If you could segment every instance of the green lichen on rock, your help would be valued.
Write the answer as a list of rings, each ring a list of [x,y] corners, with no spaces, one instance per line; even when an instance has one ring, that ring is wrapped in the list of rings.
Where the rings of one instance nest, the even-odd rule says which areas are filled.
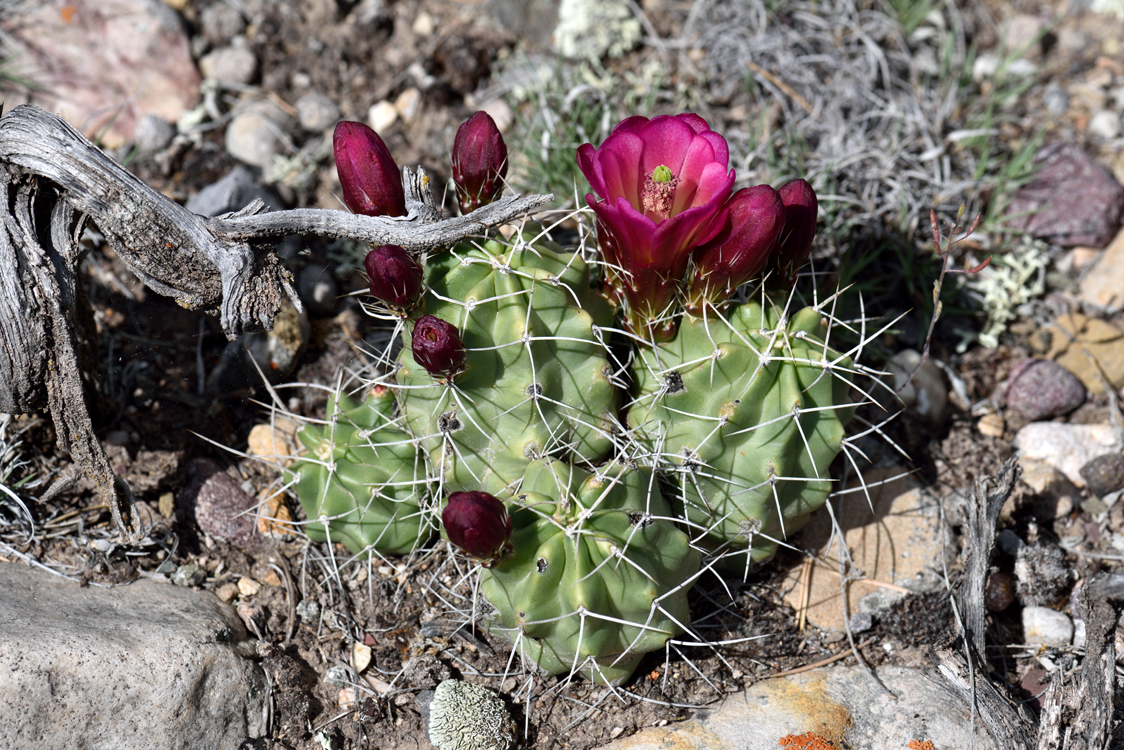
[[[509,750],[515,743],[515,725],[502,699],[486,687],[449,678],[440,683],[435,690],[429,709],[428,729],[430,741],[440,750]]]

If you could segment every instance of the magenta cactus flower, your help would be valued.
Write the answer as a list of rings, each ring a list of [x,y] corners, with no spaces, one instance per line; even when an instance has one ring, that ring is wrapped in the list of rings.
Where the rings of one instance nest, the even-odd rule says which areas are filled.
[[[672,307],[693,248],[712,239],[724,224],[722,213],[736,174],[728,168],[729,153],[727,143],[697,114],[686,113],[674,116],[631,117],[621,122],[598,149],[587,143],[578,148],[578,164],[594,191],[586,196],[587,203],[596,213],[603,258],[612,270],[610,281],[628,302],[629,325],[639,334],[651,331],[653,321]]]
[[[759,274],[773,255],[785,218],[785,208],[780,194],[768,184],[738,190],[726,204],[726,219],[717,235],[694,251],[695,275],[687,292],[687,311],[694,313],[700,312],[705,301],[717,306],[731,297],[740,285]]]
[[[772,265],[778,275],[778,282],[789,283],[794,278],[796,273],[809,257],[816,230],[818,207],[817,197],[813,188],[806,180],[798,179],[786,183],[779,188],[778,192],[785,206],[785,219],[777,244],[777,248]]]
[[[512,521],[504,503],[489,493],[478,491],[452,493],[442,514],[442,523],[449,541],[471,558],[486,567],[492,567],[506,559],[512,552],[510,540],[513,528]]]
[[[352,212],[369,216],[406,216],[404,191],[398,167],[386,146],[376,132],[361,122],[341,121],[335,128],[333,142],[336,165],[345,203]]]
[[[370,293],[391,308],[404,315],[413,310],[422,295],[422,269],[417,260],[399,245],[383,245],[373,249],[367,254],[364,263],[369,282]]]
[[[504,140],[492,117],[485,112],[478,111],[459,127],[454,142],[452,156],[452,172],[462,214],[466,214],[479,207],[494,202],[502,192],[507,171],[508,153]]]
[[[456,326],[433,315],[425,315],[415,322],[412,335],[411,350],[415,360],[428,372],[435,377],[448,381],[453,380],[463,370],[466,357],[466,350]]]

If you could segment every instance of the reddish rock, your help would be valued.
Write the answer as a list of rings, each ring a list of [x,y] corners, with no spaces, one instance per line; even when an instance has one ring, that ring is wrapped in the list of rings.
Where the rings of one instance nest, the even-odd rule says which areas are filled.
[[[1049,360],[1027,359],[1015,366],[1008,379],[1006,398],[1007,407],[1014,410],[1030,421],[1044,420],[1070,413],[1083,404],[1086,398],[1086,390],[1079,379],[1063,367]]]
[[[1033,179],[1017,192],[1007,211],[1011,229],[1025,231],[1036,237],[1067,247],[1086,246],[1102,248],[1113,238],[1121,224],[1121,214],[1124,209],[1124,187],[1104,168],[1078,147],[1070,143],[1058,142],[1044,146],[1035,157],[1035,173]]]
[[[230,476],[218,462],[211,459],[202,458],[192,460],[187,466],[188,482],[180,496],[180,504],[186,511],[189,518],[193,518],[201,530],[212,536],[229,542],[240,548],[249,548],[257,545],[261,540],[255,533],[255,499],[241,489],[238,482]]]

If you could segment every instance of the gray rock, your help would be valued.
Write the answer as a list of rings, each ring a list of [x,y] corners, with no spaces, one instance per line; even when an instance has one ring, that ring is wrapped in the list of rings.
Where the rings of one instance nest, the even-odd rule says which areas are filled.
[[[252,547],[260,541],[256,534],[255,499],[242,490],[238,483],[213,459],[199,458],[191,461],[187,466],[188,482],[178,498],[178,503],[205,533],[243,548]]]
[[[175,126],[162,118],[152,114],[143,116],[138,122],[134,130],[134,144],[141,154],[152,154],[163,150],[170,144],[176,133]]]
[[[270,167],[279,143],[279,134],[287,128],[288,115],[275,104],[266,100],[259,100],[242,106],[241,110],[227,125],[224,142],[226,150],[230,155],[246,163],[264,170]]]
[[[1009,378],[1006,396],[1007,406],[1031,421],[1043,420],[1067,414],[1078,408],[1086,400],[1086,390],[1078,378],[1060,365],[1048,360],[1028,359],[1016,365]]]
[[[328,96],[320,92],[312,92],[300,97],[295,104],[298,120],[302,128],[311,132],[318,132],[323,131],[334,126],[340,117],[340,110],[336,103]]]
[[[1070,99],[1064,88],[1056,82],[1052,81],[1045,88],[1043,92],[1043,101],[1048,111],[1052,114],[1059,115],[1065,113],[1070,108]]]
[[[199,62],[200,70],[205,77],[215,79],[225,84],[246,85],[252,82],[257,72],[258,62],[254,54],[244,46],[232,46],[214,50],[203,57]]]
[[[887,364],[887,369],[893,376],[893,390],[905,408],[932,426],[938,426],[942,424],[947,413],[948,389],[943,375],[939,367],[931,360],[927,360],[917,369],[922,357],[916,350],[908,349],[897,353]],[[911,373],[913,379],[902,388]]]
[[[1066,614],[1045,607],[1031,606],[1023,608],[1022,615],[1022,622],[1024,630],[1024,643],[1030,646],[1062,647],[1070,645],[1074,634],[1074,624]]]
[[[1062,141],[1045,146],[1035,157],[1035,174],[1031,181],[1017,192],[1008,209],[1009,223],[1012,229],[1024,231],[1058,245],[1104,247],[1119,229],[1124,201],[1124,187],[1106,170],[1077,146]]]
[[[246,23],[241,14],[229,5],[221,1],[210,4],[200,14],[199,21],[202,34],[210,43],[216,46],[224,45],[244,31]]]
[[[298,281],[298,293],[310,316],[317,317],[329,317],[335,315],[338,311],[338,286],[330,269],[320,264],[310,264],[301,271]]]
[[[1082,467],[1080,471],[1090,492],[1099,497],[1103,497],[1124,487],[1124,456],[1119,453],[1113,453],[1094,458]]]
[[[1043,50],[1041,43],[1044,26],[1044,22],[1037,17],[1025,14],[1018,14],[1009,19],[1002,25],[1001,34],[1001,42],[1006,51],[1011,54],[1022,56],[1029,60],[1037,60],[1041,58]]]
[[[171,580],[175,585],[189,588],[199,586],[206,580],[206,571],[198,565],[193,563],[189,563],[176,568],[171,577]]]
[[[1091,137],[1104,141],[1110,141],[1120,136],[1122,129],[1122,124],[1120,115],[1114,111],[1106,109],[1094,114],[1089,120],[1086,131]]]
[[[232,750],[264,732],[262,707],[267,695],[264,673],[247,655],[253,648],[239,619],[213,595],[145,579],[114,588],[83,586],[19,564],[5,563],[0,564],[0,715],[0,746],[12,750],[42,750],[46,748],[113,748],[119,750],[178,748],[185,750]]]
[[[507,750],[515,744],[515,724],[503,700],[495,693],[486,687],[454,679],[447,679],[439,684],[435,690],[429,708],[427,727],[430,740],[440,750]]]
[[[1066,424],[1053,422],[1035,422],[1022,427],[1016,435],[1014,442],[1021,458],[1027,461],[1039,461],[1057,469],[1078,487],[1084,486],[1084,480],[1080,473],[1081,468],[1095,457],[1120,451],[1124,448],[1114,428],[1109,425]]]
[[[697,711],[692,718],[663,727],[645,729],[637,735],[605,745],[604,750],[654,750],[669,748],[690,748],[696,750],[761,750],[778,747],[780,738],[812,732],[837,746],[860,750],[882,750],[907,747],[911,741],[926,740],[940,748],[967,748],[973,746],[970,708],[940,683],[921,670],[902,667],[881,667],[876,674],[896,696],[887,695],[860,667],[838,667],[759,681],[741,693],[732,695],[713,708]],[[994,750],[995,746],[977,719],[973,745],[978,750]]]
[[[262,199],[270,210],[280,210],[285,206],[276,194],[262,186],[252,171],[241,165],[234,167],[227,175],[203,189],[189,199],[185,205],[188,210],[204,216],[214,216],[239,210],[256,199]]]

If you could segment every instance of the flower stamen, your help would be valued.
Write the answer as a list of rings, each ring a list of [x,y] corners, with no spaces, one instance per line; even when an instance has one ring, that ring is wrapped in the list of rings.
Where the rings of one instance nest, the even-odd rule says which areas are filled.
[[[665,165],[658,165],[646,179],[641,194],[643,209],[646,214],[659,216],[663,219],[669,218],[674,203],[675,193],[680,181]]]

